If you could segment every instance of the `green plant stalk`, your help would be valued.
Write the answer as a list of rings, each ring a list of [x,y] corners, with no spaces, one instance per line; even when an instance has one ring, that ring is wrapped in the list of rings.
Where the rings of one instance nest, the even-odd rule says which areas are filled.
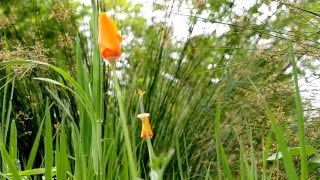
[[[178,165],[180,176],[181,179],[185,179],[183,175],[182,165],[181,162],[182,162],[181,157],[179,144],[179,140],[177,136],[176,135],[175,142],[176,150]]]
[[[297,115],[298,123],[299,135],[300,151],[301,171],[301,179],[307,179],[308,177],[307,157],[306,150],[305,136],[304,127],[303,108],[302,107],[301,97],[298,82],[298,73],[297,66],[295,61],[295,57],[292,44],[290,42],[289,47],[289,51],[290,59],[293,69],[293,75],[295,91],[295,99]]]
[[[15,165],[14,161],[10,156],[6,150],[4,145],[2,144],[0,144],[0,149],[2,157],[6,160],[6,164],[3,165],[8,165],[9,169],[12,174],[13,179],[18,180],[20,180],[21,179],[18,173],[18,171]]]
[[[239,163],[240,169],[240,178],[241,180],[245,180],[245,169],[244,165],[245,167],[244,160],[245,162],[244,153],[242,147],[241,141],[240,143],[240,165]]]
[[[87,159],[85,155],[90,154],[92,134],[92,129],[86,127],[92,127],[92,122],[87,120],[89,116],[84,105],[79,100],[78,103],[79,117],[80,121],[79,124],[80,128],[80,132],[75,130],[76,124],[72,129],[72,135],[73,145],[74,149],[78,149],[75,152],[76,157],[78,157],[75,169],[75,176],[79,179],[84,179],[88,177],[87,169],[88,171],[87,163]],[[90,84],[89,80],[89,76],[88,70],[86,66],[83,62],[82,54],[83,54],[79,35],[77,35],[76,42],[76,49],[77,71],[77,81],[86,94],[89,94],[90,99],[93,99],[92,91],[88,89],[91,87],[87,85]],[[78,140],[81,139],[83,143],[76,143],[81,141]],[[74,133],[78,133],[77,135]]]
[[[241,171],[241,179],[252,180],[256,179],[255,178],[253,174],[252,168],[250,167],[246,158],[246,156],[244,150],[243,144],[240,138],[238,138],[240,143],[240,154],[241,158],[240,159],[241,163],[243,167],[240,168],[244,170]],[[246,177],[245,175],[246,173]],[[247,178],[244,178],[245,177]]]
[[[84,155],[81,143],[80,137],[80,133],[77,128],[76,130],[77,125],[76,124],[72,124],[71,127],[71,136],[72,144],[74,151],[75,156],[74,154],[76,160],[74,169],[75,169],[74,175],[76,179],[81,179],[86,180],[88,175],[88,169],[86,161],[86,156]]]
[[[11,123],[10,134],[10,139],[9,152],[11,156],[11,157],[13,160],[17,160],[18,147],[17,144],[17,131],[15,121],[14,119]]]
[[[124,109],[123,100],[121,93],[121,91],[116,73],[116,70],[114,66],[112,65],[113,72],[113,76],[115,87],[116,95],[118,102],[120,114],[120,119],[125,142],[126,149],[129,162],[129,168],[131,173],[131,177],[132,179],[136,179],[137,177],[137,173],[135,161],[132,149],[130,140],[128,127],[127,125],[127,121]]]
[[[247,125],[248,135],[250,142],[250,157],[251,163],[250,161],[251,167],[252,179],[258,179],[257,169],[257,165],[255,157],[254,150],[253,141],[251,128]]]
[[[1,120],[0,131],[0,142],[1,144],[5,144],[6,143],[5,134],[7,134],[7,132],[5,132],[5,128],[6,129],[4,125],[6,121],[5,115],[6,113],[10,113],[11,112],[7,112],[7,107],[6,109],[7,101],[7,97],[8,85],[6,85],[8,84],[4,85],[4,91],[2,105],[2,110],[1,114],[2,114]],[[1,164],[5,164],[5,161],[3,156],[1,156],[0,164],[1,162]],[[5,167],[2,165],[0,169],[0,171],[4,172],[5,171]]]
[[[267,179],[267,173],[266,175],[267,165],[267,161],[268,155],[270,151],[271,138],[271,134],[269,134],[267,138],[265,143],[263,143],[264,150],[263,153],[263,160],[262,175],[262,179],[265,179],[263,180]]]
[[[48,91],[48,92],[53,98],[56,102],[67,115],[69,119],[70,118],[74,123],[74,119],[73,117],[70,113],[70,111],[61,100],[58,96],[57,94],[52,91],[47,87],[44,88]]]
[[[34,142],[28,159],[26,168],[24,169],[29,170],[32,168],[36,155],[39,145],[40,140],[41,138],[42,132],[44,121],[45,120],[43,120],[40,125],[37,133],[36,138]]]
[[[217,166],[218,178],[219,180],[222,179],[221,170],[221,166],[220,162],[221,164],[220,151],[220,126],[219,128],[220,120],[220,103],[221,102],[217,101],[217,106],[215,117],[215,137],[216,145],[215,143],[216,147],[215,145],[217,160]]]
[[[0,66],[13,65],[42,65],[47,66],[51,68],[58,73],[66,80],[74,86],[76,90],[76,92],[74,91],[70,88],[54,80],[46,78],[33,78],[36,79],[46,81],[50,83],[58,85],[63,87],[67,89],[71,92],[76,95],[76,97],[81,103],[85,108],[85,109],[88,113],[89,118],[92,122],[96,119],[94,115],[95,115],[95,112],[90,99],[86,92],[84,90],[78,82],[72,78],[72,76],[62,69],[53,65],[44,62],[29,60],[14,60],[10,61],[0,61]]]
[[[56,174],[57,179],[67,179],[67,171],[71,170],[70,169],[69,166],[69,161],[67,153],[67,144],[66,140],[65,123],[65,119],[64,116],[61,122],[60,128],[61,129],[57,131],[57,138],[56,153],[56,157],[57,161],[56,165],[57,171],[57,176]]]
[[[12,80],[12,84],[11,91],[10,100],[8,104],[8,107],[6,120],[4,133],[4,137],[3,141],[5,145],[7,141],[7,137],[9,128],[11,113],[12,107],[12,102],[14,90],[15,84],[15,79]]]
[[[217,161],[218,164],[221,163],[223,168],[224,174],[226,177],[226,178],[231,180],[232,179],[232,175],[231,172],[225,152],[220,139],[220,120],[221,116],[220,101],[219,96],[217,100],[215,119],[215,131],[216,145]],[[220,176],[219,174],[219,178],[221,178]],[[219,169],[218,170],[219,172]]]
[[[190,168],[188,160],[188,156],[189,158],[188,153],[187,144],[185,134],[184,135],[184,147],[186,154],[185,155],[187,170],[187,179],[190,179]],[[209,172],[210,170],[210,164],[208,170]]]
[[[253,173],[255,169],[252,168],[252,164],[250,167],[246,157],[245,152],[243,145],[243,141],[242,141],[241,137],[237,136],[238,141],[240,146],[240,171],[241,171],[240,175],[242,180],[246,179],[251,180],[252,180],[256,179]],[[251,143],[250,149],[252,149],[252,137],[249,132],[248,134],[249,136],[250,145]],[[252,160],[254,158],[252,153],[250,156],[251,162],[249,163],[253,163]],[[250,131],[249,127],[247,125],[247,130]],[[246,177],[245,175],[246,173]]]
[[[148,149],[148,150],[149,157],[150,163],[151,168],[153,164],[153,159],[155,159],[156,158],[152,144],[150,139],[149,132],[147,131],[145,132],[147,136],[146,140]],[[145,113],[145,111],[143,101],[143,96],[139,96],[140,112],[141,114]],[[147,127],[145,122],[143,119],[142,123],[144,123],[145,127]]]
[[[5,129],[4,126],[6,117],[5,119],[5,115],[7,111],[6,107],[7,101],[6,102],[7,96],[8,85],[5,85],[4,88],[3,98],[2,105],[1,118],[1,122],[0,131],[1,129],[0,136],[1,134],[0,138],[0,142],[4,143],[3,142],[5,141],[4,137],[4,133],[3,135]]]
[[[206,173],[205,180],[211,180],[212,179],[210,175],[210,163]],[[189,177],[188,179],[190,179]]]
[[[51,124],[50,111],[49,109],[48,98],[46,102],[45,120],[45,178],[47,179],[51,179],[52,177],[52,168],[54,160],[53,154],[52,137],[52,128]]]
[[[266,101],[262,101],[266,115],[267,115],[271,122],[276,138],[279,144],[279,148],[283,155],[284,164],[286,172],[288,179],[293,180],[298,180],[298,177],[296,173],[293,161],[288,151],[288,148],[285,142],[282,131],[281,130],[276,121],[275,117],[274,117],[270,108]],[[250,82],[260,97],[262,97],[261,96],[258,89],[255,85],[250,78],[248,78]]]
[[[95,0],[91,0],[92,10],[92,19],[91,17],[92,22],[91,26],[92,40],[93,51],[92,60],[92,84],[93,98],[94,102],[93,102],[96,115],[95,122],[92,123],[92,152],[95,174],[99,174],[101,180],[104,172],[104,167],[101,167],[102,163],[102,148],[100,142],[102,138],[102,125],[104,118],[104,113],[103,108],[104,110],[103,98],[104,100],[103,93],[103,72],[102,74],[103,66],[102,68],[103,63],[101,59],[99,54],[98,41],[98,33],[97,31],[98,27],[98,23],[97,19],[98,15],[97,2],[99,2]]]
[[[49,67],[60,74],[63,78],[69,82],[75,87],[76,91],[74,91],[70,88],[54,80],[46,78],[33,78],[40,80],[48,82],[52,84],[58,85],[67,89],[74,94],[77,99],[81,104],[84,108],[85,112],[86,111],[91,123],[94,123],[97,118],[96,119],[95,111],[93,107],[90,99],[88,95],[84,90],[79,83],[78,83],[66,72],[60,68],[47,63],[39,62],[40,61],[22,60],[14,60],[12,61],[2,61],[0,62],[0,66],[13,65],[44,65]],[[96,143],[100,144],[100,141],[96,141]],[[88,173],[84,175],[88,177]],[[50,167],[48,166],[47,165],[46,169]],[[49,173],[49,168],[47,172]],[[47,139],[44,141],[47,142]],[[51,141],[51,146],[52,146],[52,142]],[[48,154],[50,153],[46,153],[46,155]],[[95,162],[95,164],[99,164],[97,163]],[[83,158],[86,159],[86,157]],[[48,160],[47,157],[46,160]],[[46,147],[45,150],[46,152]],[[91,155],[90,158],[92,157]]]
[[[150,138],[148,134],[148,132],[146,132],[147,136],[146,140],[148,149],[149,156],[150,162],[150,166],[154,165],[153,164],[153,159],[154,159],[156,158],[152,144]],[[146,128],[146,123],[145,126]]]
[[[32,169],[23,171],[19,171],[18,174],[20,176],[28,176],[35,175],[44,174],[45,172],[45,168],[34,168],[36,169]],[[57,171],[55,167],[53,167],[52,170],[53,174],[54,173]],[[5,174],[5,176],[13,176],[13,173],[7,173],[9,174]]]

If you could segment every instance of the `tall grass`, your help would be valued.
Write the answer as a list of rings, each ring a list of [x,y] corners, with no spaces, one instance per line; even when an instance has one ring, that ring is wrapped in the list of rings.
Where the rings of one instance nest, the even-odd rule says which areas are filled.
[[[308,165],[302,104],[298,86],[298,71],[295,61],[293,47],[289,45],[289,59],[293,68],[293,84],[294,88],[300,150],[300,162],[294,161],[282,127],[272,109],[273,105],[261,89],[267,82],[260,82],[269,72],[259,72],[263,75],[251,69],[265,67],[266,62],[242,62],[235,65],[220,64],[209,77],[206,67],[201,64],[205,54],[211,51],[203,48],[195,51],[193,43],[203,43],[201,47],[207,46],[209,42],[194,38],[190,38],[179,47],[167,46],[170,29],[153,27],[149,30],[160,33],[147,36],[146,51],[137,51],[132,54],[133,63],[130,70],[125,68],[126,61],[125,57],[115,64],[104,63],[99,54],[97,39],[97,16],[100,10],[98,1],[92,0],[91,25],[91,34],[90,38],[91,52],[84,48],[80,35],[75,36],[75,58],[76,74],[71,74],[58,63],[44,62],[26,58],[0,61],[0,66],[7,71],[8,76],[1,90],[2,105],[0,130],[0,147],[1,153],[0,176],[4,178],[23,179],[51,179],[55,177],[59,179],[136,179],[140,178],[151,179],[271,179],[273,168],[284,173],[288,179],[308,179]],[[18,124],[13,116],[12,108],[17,105],[12,103],[15,89],[23,87],[17,82],[17,76],[10,74],[11,67],[41,67],[49,71],[51,76],[44,74],[34,74],[31,81],[42,84],[37,100],[42,98],[42,105],[31,110],[37,114],[42,114],[42,117],[35,117],[39,127],[35,133],[34,141],[27,157],[20,157]],[[148,111],[155,136],[151,139],[139,139],[141,124],[135,115]],[[272,127],[265,136],[250,126],[254,123],[246,121],[257,120],[263,115]],[[283,157],[271,166],[267,163],[272,144],[276,144]],[[253,99],[244,98],[247,94],[238,90],[239,86],[255,95]],[[245,121],[245,129],[237,130],[239,121]],[[251,119],[239,115],[245,113],[257,115]],[[191,21],[189,32],[191,36],[196,21]],[[139,88],[146,92],[143,99],[137,92]],[[212,84],[212,76],[219,76],[219,82]],[[170,57],[171,52],[178,52],[176,61]],[[60,96],[60,92],[70,95],[70,99]],[[237,103],[229,97],[246,101]],[[87,64],[86,56],[90,57]],[[29,82],[21,77],[23,82]],[[262,165],[257,165],[261,159]],[[263,148],[256,148],[260,144]],[[297,164],[302,165],[298,169]],[[262,139],[261,143],[256,141]],[[252,106],[249,102],[254,102]]]

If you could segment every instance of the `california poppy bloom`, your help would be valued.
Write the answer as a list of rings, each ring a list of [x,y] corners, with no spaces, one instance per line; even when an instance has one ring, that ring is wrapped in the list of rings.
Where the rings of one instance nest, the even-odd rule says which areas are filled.
[[[150,117],[149,113],[143,113],[136,116],[141,119],[142,123],[141,138],[145,138],[144,139],[147,137],[147,133],[148,133],[148,137],[151,138],[153,137],[153,134],[150,123],[149,122],[149,115]]]
[[[104,12],[103,12],[99,14],[98,23],[99,32],[98,39],[99,47],[101,56],[107,60],[111,60],[119,58],[121,54],[121,44],[122,38],[119,33],[116,25],[114,21]]]

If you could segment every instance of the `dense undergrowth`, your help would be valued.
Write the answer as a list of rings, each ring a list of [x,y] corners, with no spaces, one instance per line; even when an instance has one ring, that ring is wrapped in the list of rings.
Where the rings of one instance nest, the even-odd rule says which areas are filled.
[[[41,6],[42,0],[18,2],[13,0],[1,2],[0,9],[1,21],[0,68],[0,112],[1,116],[0,129],[0,178],[27,179],[53,179],[134,179],[138,178],[150,179],[298,179],[319,178],[318,133],[317,118],[306,123],[298,83],[298,76],[301,72],[297,66],[305,57],[315,60],[319,53],[318,36],[313,28],[320,16],[311,13],[313,6],[300,3],[292,4],[279,3],[276,20],[267,19],[262,22],[256,22],[255,14],[264,2],[258,3],[241,15],[235,15],[225,7],[233,6],[229,1],[218,3],[202,1],[187,2],[192,5],[189,18],[188,34],[184,40],[176,40],[173,36],[173,28],[166,23],[153,20],[151,24],[140,14],[141,6],[130,2],[104,3],[92,0],[92,6],[88,7],[66,1],[46,1],[47,5]],[[111,10],[124,39],[122,57],[114,64],[106,62],[100,57],[98,45],[97,19],[99,12]],[[192,35],[199,21],[227,24],[231,28],[219,37],[214,29],[211,34]],[[140,139],[141,123],[137,115],[145,112],[150,113],[150,121],[154,135],[152,139]],[[174,9],[166,4],[154,3],[155,10],[165,11],[165,20],[169,19]],[[83,17],[86,13],[91,17],[90,25],[83,26]],[[211,12],[210,19],[199,18],[205,10]],[[269,46],[259,45],[259,40],[272,39]],[[127,18],[117,18],[120,13],[135,15]],[[90,27],[90,37],[86,36],[85,27]],[[292,27],[293,31],[282,31],[284,27]],[[233,19],[228,23],[223,23],[229,16]],[[297,19],[296,11],[305,19]],[[143,99],[138,90],[145,91]]]

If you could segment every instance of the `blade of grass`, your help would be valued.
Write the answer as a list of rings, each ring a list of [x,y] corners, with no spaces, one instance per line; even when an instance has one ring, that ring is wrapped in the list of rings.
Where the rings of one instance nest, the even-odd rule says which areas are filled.
[[[241,179],[250,180],[254,180],[255,178],[253,172],[252,165],[250,166],[247,159],[243,145],[243,143],[242,139],[238,136],[237,137],[240,147],[240,167],[241,175],[240,173]],[[252,138],[251,140],[249,136],[249,140],[252,141]],[[252,157],[249,158],[252,159]],[[246,177],[245,175],[246,173]]]
[[[43,120],[40,125],[34,142],[28,159],[26,168],[24,169],[29,170],[32,168],[32,167],[37,153],[41,137],[42,133],[43,126],[44,122],[44,120]]]
[[[297,176],[293,161],[288,151],[288,148],[285,142],[282,131],[278,125],[274,116],[266,101],[262,100],[262,103],[264,107],[266,114],[270,120],[275,134],[277,140],[279,144],[279,148],[283,155],[284,164],[286,172],[288,179],[294,180],[298,180],[298,176]],[[262,99],[258,89],[255,85],[250,78],[248,78],[250,82],[260,97]]]
[[[222,165],[225,172],[226,178],[230,180],[234,179],[232,178],[232,174],[230,169],[228,159],[224,149],[221,142],[219,143],[220,145],[220,150],[219,148],[221,155]]]
[[[54,137],[55,139],[55,152],[54,150],[55,163],[57,170],[56,176],[58,180],[59,178],[60,180],[62,172],[61,165],[62,164],[60,156],[60,135],[56,133]]]
[[[297,117],[298,123],[299,135],[300,151],[301,171],[301,179],[307,179],[308,177],[307,157],[306,148],[305,138],[304,125],[303,110],[302,105],[300,92],[298,82],[298,71],[297,66],[295,61],[295,57],[292,44],[290,42],[289,47],[289,51],[290,59],[292,66],[293,70],[293,74],[295,93],[295,100]]]
[[[86,81],[87,83],[86,78],[88,74],[89,73],[85,72],[84,64],[83,63],[82,52],[79,34],[78,34],[76,38],[76,52],[77,68],[77,81],[82,88],[85,89],[87,86]]]
[[[45,172],[45,168],[34,168],[36,169],[32,169],[18,172],[18,175],[23,176],[28,176],[35,175],[44,174]],[[52,167],[52,172],[55,173],[57,171],[55,167],[53,169]],[[5,174],[5,176],[10,176],[14,175],[11,173],[7,173],[9,174]]]
[[[76,179],[81,179],[86,180],[88,175],[88,169],[86,161],[86,157],[83,152],[82,145],[81,147],[80,133],[76,127],[75,123],[74,125],[73,123],[71,126],[71,135],[72,145],[74,150],[75,158],[77,162],[75,164],[75,170],[74,175]]]
[[[63,110],[68,116],[69,118],[73,120],[73,119],[72,115],[71,115],[69,110],[57,95],[47,87],[44,88],[49,92],[49,93],[55,100],[58,104],[59,105],[60,105]]]
[[[210,164],[209,166],[206,173],[205,180],[211,180],[212,179],[210,175]]]
[[[10,156],[5,148],[6,147],[2,144],[0,144],[0,147],[1,153],[3,157],[6,161],[6,163],[8,166],[10,170],[10,171],[12,174],[13,179],[18,180],[20,180],[21,179],[18,173],[18,171],[15,164],[13,159]]]
[[[66,140],[65,123],[65,119],[63,116],[63,119],[61,123],[60,129],[56,130],[59,135],[57,139],[59,139],[57,147],[56,148],[56,156],[57,162],[56,166],[57,170],[57,179],[67,179],[67,171],[69,171],[70,170],[69,165],[69,161],[67,153],[67,144]]]
[[[251,163],[250,161],[251,167],[251,178],[254,179],[258,179],[258,174],[256,173],[258,173],[256,160],[254,152],[254,148],[253,141],[252,132],[251,128],[250,128],[247,123],[246,128],[248,132],[248,136],[250,144],[250,157]]]
[[[94,111],[91,105],[91,103],[88,104],[87,101],[88,103],[87,99],[83,99],[81,95],[74,91],[70,88],[64,85],[57,81],[47,78],[32,78],[34,79],[47,82],[50,83],[61,86],[61,87],[65,88],[71,92],[72,92],[85,108],[88,112],[89,115],[92,115],[90,116],[88,116],[92,119],[90,120],[94,119],[94,115],[95,115]]]
[[[88,127],[92,127],[92,122],[86,120],[89,116],[85,106],[82,103],[78,102],[79,120],[80,120],[79,124],[80,132],[78,131],[73,131],[73,133],[79,133],[76,138],[80,138],[82,141],[81,146],[77,147],[77,154],[90,154],[91,149],[92,133],[92,128],[86,128]],[[84,64],[83,59],[83,51],[81,47],[81,40],[79,36],[80,35],[77,35],[76,42],[76,47],[77,77],[77,81],[84,91],[88,94],[89,94],[90,99],[93,99],[92,91],[90,88],[90,83],[88,79],[92,76],[88,73],[88,69],[86,65]],[[77,165],[76,177],[80,177],[85,178],[86,172],[86,171],[80,169],[86,168],[84,164],[81,165]],[[85,164],[85,158],[84,158],[80,155],[81,160],[78,160]],[[78,146],[78,144],[74,144],[74,146]],[[76,136],[75,134],[72,135]]]
[[[266,169],[267,165],[267,161],[268,155],[270,151],[271,139],[271,134],[269,134],[266,140],[265,144],[265,146],[263,142],[264,149],[263,147],[264,151],[263,149],[263,160],[262,175],[262,179],[265,180],[267,179]]]
[[[245,161],[243,149],[241,147],[242,145],[240,141],[240,166],[239,164],[240,168],[240,178],[241,180],[245,180],[245,166],[244,161]]]
[[[91,0],[92,13],[91,22],[91,35],[93,51],[92,58],[92,69],[91,73],[92,81],[93,101],[94,107],[96,114],[96,121],[92,125],[93,130],[92,133],[92,153],[94,164],[95,173],[99,173],[100,179],[102,178],[105,169],[101,167],[102,163],[102,150],[100,142],[102,138],[102,125],[104,118],[104,110],[103,112],[104,107],[103,78],[103,63],[101,59],[99,54],[98,41],[98,19],[97,21],[98,15],[98,10],[97,1]]]
[[[52,129],[50,113],[48,101],[48,98],[46,102],[45,119],[45,179],[52,179],[52,170],[54,158],[53,159],[53,154],[52,137]]]
[[[50,67],[52,69],[58,73],[73,86],[76,88],[76,94],[74,91],[70,91],[72,92],[79,98],[80,102],[85,106],[87,111],[90,118],[93,122],[96,118],[95,117],[95,112],[90,99],[86,92],[85,92],[77,81],[73,79],[71,75],[62,69],[53,65],[44,62],[29,60],[13,60],[11,61],[0,61],[0,66],[15,65],[42,65]],[[66,88],[68,86],[63,85],[59,82],[51,79],[45,78],[36,78],[34,79],[42,80],[58,85],[60,85]],[[66,89],[71,90],[71,87]]]
[[[18,152],[17,145],[17,131],[15,121],[14,119],[11,123],[10,134],[9,151],[10,155],[13,160],[17,160],[17,150]]]
[[[4,133],[4,137],[3,141],[5,145],[7,141],[7,136],[9,128],[10,121],[11,115],[12,105],[12,101],[14,90],[15,82],[13,79],[12,83],[11,92],[10,99],[8,105],[7,115],[6,120]]]
[[[180,152],[179,139],[177,135],[175,139],[175,143],[176,149],[175,147],[177,154],[176,152],[177,158],[177,160],[179,169],[180,177],[181,179],[185,179],[183,175],[182,165],[182,161]]]
[[[190,171],[191,173],[188,160],[188,151],[186,139],[185,134],[184,135],[184,141],[185,155],[185,161],[187,168],[187,179],[190,179]],[[209,172],[210,170],[210,165],[209,167]]]
[[[231,180],[232,178],[233,180],[232,176],[228,161],[223,147],[221,143],[220,134],[220,118],[221,116],[220,101],[218,97],[217,101],[215,119],[215,130],[216,148],[217,158],[218,164],[222,164],[223,169],[222,169],[226,178]],[[221,179],[221,177],[219,174],[219,179]],[[219,170],[218,168],[218,173],[220,173]]]
[[[7,110],[7,94],[8,86],[7,84],[4,88],[3,97],[2,105],[1,118],[1,127],[0,125],[1,131],[0,133],[1,137],[0,135],[1,139],[1,143],[2,142],[6,141],[2,138],[4,138],[4,134],[3,134],[5,130],[4,126],[6,118],[5,119],[5,114],[8,113]]]

